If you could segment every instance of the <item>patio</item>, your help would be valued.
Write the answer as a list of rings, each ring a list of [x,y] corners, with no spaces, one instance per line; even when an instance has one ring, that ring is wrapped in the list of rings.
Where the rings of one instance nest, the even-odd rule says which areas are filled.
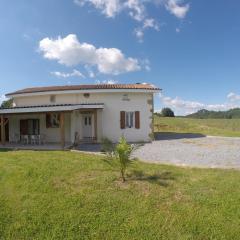
[[[56,143],[48,143],[39,145],[35,144],[31,144],[13,143],[7,143],[3,144],[0,144],[0,149],[4,149],[21,150],[35,150],[39,151],[46,150],[63,150],[62,146]],[[64,150],[67,150],[71,148],[71,144],[66,144],[64,148]]]

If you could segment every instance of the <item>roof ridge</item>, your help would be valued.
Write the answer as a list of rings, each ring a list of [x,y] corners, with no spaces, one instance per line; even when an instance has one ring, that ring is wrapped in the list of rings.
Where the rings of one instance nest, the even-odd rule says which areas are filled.
[[[45,92],[54,91],[61,91],[80,90],[92,90],[111,89],[129,89],[156,90],[161,90],[161,89],[156,87],[153,85],[149,83],[125,84],[122,83],[118,84],[106,84],[103,83],[99,84],[91,84],[71,85],[58,85],[48,86],[34,87],[26,88],[13,92],[6,94],[7,96],[10,95],[20,94],[29,93]]]

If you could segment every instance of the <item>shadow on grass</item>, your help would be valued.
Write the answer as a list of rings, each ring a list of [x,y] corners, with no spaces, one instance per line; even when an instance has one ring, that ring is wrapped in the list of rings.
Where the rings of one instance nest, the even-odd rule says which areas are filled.
[[[13,149],[1,148],[0,147],[0,152],[8,152],[13,151]]]
[[[146,181],[150,183],[155,184],[166,187],[169,185],[170,181],[175,180],[175,177],[173,176],[171,172],[167,171],[160,173],[151,174],[147,174],[142,171],[137,170],[135,170],[130,173],[130,174],[127,175],[128,179],[129,180]]]
[[[167,132],[155,132],[154,135],[156,141],[163,140],[174,140],[186,138],[187,139],[199,138],[203,138],[207,136],[199,133],[183,133]]]

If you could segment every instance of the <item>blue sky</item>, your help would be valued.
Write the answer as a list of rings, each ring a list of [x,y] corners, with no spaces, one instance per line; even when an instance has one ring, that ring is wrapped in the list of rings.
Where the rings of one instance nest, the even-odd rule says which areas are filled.
[[[156,96],[155,102],[156,111],[166,105],[173,108],[177,114],[186,114],[202,108],[221,110],[240,106],[240,47],[240,2],[236,0],[229,1],[225,0],[148,0],[144,1],[136,0],[39,0],[25,1],[1,0],[0,5],[0,80],[1,84],[0,95],[14,90],[27,87],[36,86],[115,82],[122,83],[149,82],[164,89],[162,96]]]

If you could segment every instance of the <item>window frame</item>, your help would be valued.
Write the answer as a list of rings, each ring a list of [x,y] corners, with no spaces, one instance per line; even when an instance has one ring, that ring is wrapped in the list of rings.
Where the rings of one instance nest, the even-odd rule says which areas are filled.
[[[50,95],[50,102],[52,103],[56,103],[56,95]]]
[[[60,114],[58,113],[52,112],[54,113],[47,113],[46,116],[46,128],[60,128]]]
[[[126,111],[125,114],[125,128],[134,128],[135,124],[134,125],[135,121],[135,112],[133,111]]]

